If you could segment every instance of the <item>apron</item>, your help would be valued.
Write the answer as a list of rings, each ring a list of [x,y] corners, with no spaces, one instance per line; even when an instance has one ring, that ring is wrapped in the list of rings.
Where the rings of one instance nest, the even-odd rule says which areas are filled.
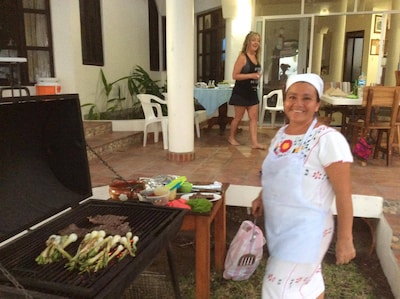
[[[315,118],[307,131],[300,146],[300,150],[296,153],[289,154],[281,157],[277,157],[274,152],[270,151],[263,164],[262,175],[263,199],[267,242],[270,255],[286,261],[298,263],[314,263],[318,262],[321,242],[323,234],[326,212],[321,208],[310,203],[303,195],[302,181],[304,174],[304,162],[303,145],[308,138],[317,121]],[[281,130],[278,138],[283,134],[284,130]]]

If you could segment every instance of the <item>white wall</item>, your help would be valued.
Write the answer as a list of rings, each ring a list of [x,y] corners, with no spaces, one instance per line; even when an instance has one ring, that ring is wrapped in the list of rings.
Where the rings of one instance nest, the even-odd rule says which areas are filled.
[[[139,65],[148,71],[153,79],[163,81],[163,72],[149,72],[149,46],[147,0],[117,0],[109,1],[105,0],[101,2],[102,10],[104,66],[91,66],[82,64],[79,4],[79,0],[50,0],[53,37],[55,75],[59,80],[62,87],[62,93],[79,93],[81,104],[90,103],[99,104],[97,100],[101,86],[99,79],[100,68],[104,70],[107,80],[112,81],[129,74],[133,67]],[[221,0],[213,0],[197,1],[194,0],[194,14],[221,7]],[[236,41],[235,46],[230,48],[236,54],[231,56],[231,61],[227,61],[228,68],[232,67],[240,49],[243,38],[241,35],[240,41]],[[161,15],[165,15],[165,0],[157,0],[158,5]],[[233,80],[229,75],[228,81]]]
[[[133,67],[139,65],[145,69],[149,70],[149,49],[147,0],[117,0],[109,1],[105,0],[101,1],[102,9],[103,39],[104,67],[82,65],[79,5],[79,0],[51,0],[51,9],[54,53],[55,67],[55,75],[60,81],[63,93],[79,93],[81,104],[95,101],[100,68],[103,69],[108,80],[112,81],[129,74]],[[149,73],[157,80],[158,73]]]
[[[208,10],[213,9],[220,7],[221,7],[221,0],[204,0],[200,1],[196,0],[192,0],[194,1],[194,10],[196,14],[200,12],[203,12]]]

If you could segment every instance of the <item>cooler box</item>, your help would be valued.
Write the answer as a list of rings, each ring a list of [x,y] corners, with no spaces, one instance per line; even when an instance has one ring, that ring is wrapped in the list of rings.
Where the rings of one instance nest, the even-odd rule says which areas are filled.
[[[36,89],[36,95],[45,95],[60,94],[61,92],[61,86],[58,82],[58,78],[39,78],[38,83],[35,85]]]

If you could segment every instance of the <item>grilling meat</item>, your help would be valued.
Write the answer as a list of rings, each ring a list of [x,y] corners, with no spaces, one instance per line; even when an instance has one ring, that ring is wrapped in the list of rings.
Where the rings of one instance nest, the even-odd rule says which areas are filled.
[[[129,217],[125,216],[114,215],[108,214],[110,215],[104,215],[88,216],[87,218],[90,223],[95,224],[95,226],[88,227],[82,228],[73,223],[58,232],[61,235],[68,235],[72,233],[76,233],[79,237],[83,237],[88,233],[94,230],[99,230],[97,231],[103,230],[109,235],[124,235],[128,232],[132,230],[128,222],[124,221]]]
[[[122,223],[128,218],[127,216],[109,215],[98,215],[94,216],[89,216],[87,217],[90,222],[94,224],[107,224],[113,226],[118,225]]]
[[[210,193],[206,194],[204,193],[199,192],[195,193],[188,198],[193,199],[198,199],[202,198],[203,199],[207,199],[209,200],[214,199],[214,195]]]

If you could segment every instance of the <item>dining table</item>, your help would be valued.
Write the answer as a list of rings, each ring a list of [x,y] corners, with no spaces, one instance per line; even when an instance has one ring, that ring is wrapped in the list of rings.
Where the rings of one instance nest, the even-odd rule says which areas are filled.
[[[213,126],[218,124],[220,129],[220,134],[223,134],[225,130],[227,124],[231,122],[233,118],[227,116],[228,106],[228,102],[231,96],[232,92],[232,87],[222,87],[204,88],[194,87],[194,98],[205,108],[208,119],[208,129],[211,129]],[[218,110],[218,117],[212,117],[212,115]]]
[[[360,98],[353,98],[341,96],[332,96],[327,94],[323,94],[320,99],[326,104],[323,108],[330,115],[336,112],[340,112],[342,114],[341,123],[341,132],[346,135],[347,121],[347,117],[354,119],[356,114],[356,110],[361,107],[362,107],[363,103],[363,99],[359,97]]]

